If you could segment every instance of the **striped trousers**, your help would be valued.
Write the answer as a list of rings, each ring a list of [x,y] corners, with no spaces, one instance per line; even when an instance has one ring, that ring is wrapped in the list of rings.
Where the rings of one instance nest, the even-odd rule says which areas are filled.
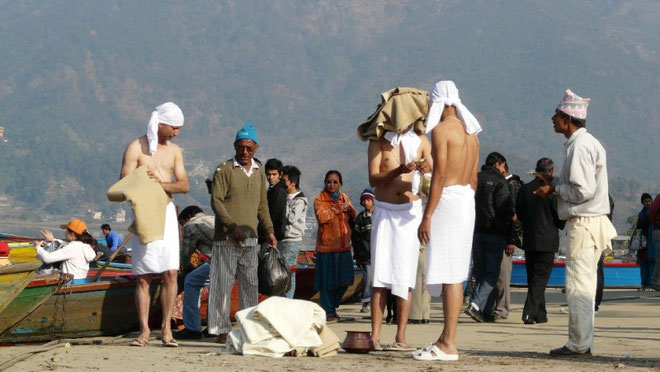
[[[208,308],[208,333],[216,335],[230,332],[232,328],[230,320],[231,294],[235,280],[238,280],[238,286],[240,302],[240,308],[243,309],[258,305],[258,278],[257,274],[258,258],[258,246],[241,247],[236,245],[231,239],[224,241],[214,241],[213,252],[211,260]]]

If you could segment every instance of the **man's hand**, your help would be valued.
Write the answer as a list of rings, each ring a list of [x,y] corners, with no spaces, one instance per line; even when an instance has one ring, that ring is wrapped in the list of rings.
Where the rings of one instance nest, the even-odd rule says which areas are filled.
[[[267,236],[268,249],[273,249],[277,247],[277,240],[274,234],[275,233],[270,233]]]
[[[147,174],[150,179],[152,179],[162,185],[162,180],[155,174],[150,170],[147,170]]]
[[[422,163],[417,168],[422,174],[426,174],[431,173],[433,169],[432,168],[430,164],[425,160],[422,160]]]
[[[424,217],[418,229],[418,238],[420,242],[420,243],[425,245],[429,243],[430,237],[430,221],[431,223],[430,218]]]
[[[53,234],[50,230],[44,229],[45,230],[41,230],[41,233],[44,237],[47,242],[52,242],[55,240]]]
[[[413,161],[414,162],[409,163],[405,165],[404,164],[400,164],[400,165],[398,168],[399,173],[402,174],[409,173],[417,169],[417,163]]]
[[[540,187],[534,191],[534,194],[540,196],[546,196],[550,194],[554,191],[554,187],[553,186],[545,185]]]
[[[513,253],[515,249],[515,245],[513,244],[507,244],[505,251],[505,253],[507,256],[511,256]]]
[[[539,181],[540,184],[545,186],[548,185],[548,186],[552,184],[552,176],[546,173],[534,173],[535,178]]]
[[[235,226],[232,231],[229,237],[237,243],[243,242],[245,240],[245,236],[242,231],[238,226]]]

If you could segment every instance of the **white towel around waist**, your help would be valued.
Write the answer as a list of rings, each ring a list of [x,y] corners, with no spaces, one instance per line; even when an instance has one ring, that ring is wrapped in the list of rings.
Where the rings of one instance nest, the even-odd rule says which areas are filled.
[[[471,255],[475,216],[475,207],[474,190],[468,185],[453,185],[443,189],[441,199],[432,216],[430,239],[427,250],[427,257],[426,280],[427,289],[432,296],[440,296],[443,284],[461,283],[467,279]]]
[[[177,216],[175,207],[173,203],[169,202],[166,208],[165,226],[162,240],[156,240],[143,245],[135,234],[131,240],[132,256],[132,274],[139,275],[154,273],[161,273],[170,270],[179,270],[179,234]]]
[[[417,235],[417,231],[422,219],[423,211],[421,200],[403,204],[392,204],[376,200],[372,220],[371,247],[371,268],[374,287],[382,287],[391,289],[393,294],[402,298],[407,299],[409,288],[415,288],[417,264],[420,244]]]

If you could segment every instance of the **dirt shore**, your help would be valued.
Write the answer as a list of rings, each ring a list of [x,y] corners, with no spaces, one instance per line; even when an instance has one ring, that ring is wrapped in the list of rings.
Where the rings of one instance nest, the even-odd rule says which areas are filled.
[[[183,371],[216,369],[226,371],[286,371],[309,370],[338,371],[356,370],[377,371],[381,370],[432,371],[498,371],[511,368],[521,371],[537,371],[554,370],[559,371],[660,370],[660,292],[638,292],[630,290],[606,290],[605,299],[596,315],[596,333],[592,359],[554,358],[547,355],[550,349],[563,345],[567,336],[567,316],[564,295],[557,289],[548,289],[548,300],[549,323],[537,325],[524,325],[520,320],[526,289],[513,289],[511,314],[508,319],[492,323],[475,323],[465,315],[461,315],[459,327],[460,360],[456,362],[418,362],[411,359],[409,353],[385,352],[373,352],[369,354],[349,354],[342,351],[338,356],[322,359],[310,357],[299,358],[287,357],[277,359],[217,354],[220,348],[209,338],[202,342],[181,342],[178,349],[161,347],[155,330],[153,340],[147,348],[128,347],[127,342],[133,334],[120,339],[97,338],[103,344],[60,347],[32,355],[27,359],[10,367],[8,371],[74,370],[126,371]],[[433,303],[430,325],[410,325],[407,332],[408,342],[420,348],[437,337],[442,329],[442,303]],[[370,330],[370,322],[359,311],[359,305],[345,305],[339,310],[340,317],[355,319],[329,325],[341,339],[345,338],[345,330]],[[22,345],[0,348],[0,365],[15,357],[44,347],[41,345]],[[383,342],[393,342],[395,325],[383,325]]]

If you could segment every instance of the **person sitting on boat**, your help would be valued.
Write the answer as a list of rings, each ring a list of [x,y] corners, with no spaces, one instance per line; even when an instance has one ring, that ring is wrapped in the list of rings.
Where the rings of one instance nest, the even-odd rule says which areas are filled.
[[[89,263],[95,259],[96,253],[92,247],[94,244],[94,239],[88,231],[85,223],[78,219],[71,219],[67,225],[61,225],[61,228],[66,229],[65,236],[66,242],[54,238],[51,230],[42,230],[41,232],[45,238],[45,242],[34,242],[38,258],[46,264],[61,262],[61,272],[73,275],[73,279],[86,279],[89,268]],[[50,243],[51,251],[44,249],[45,243],[46,242]],[[51,249],[59,245],[61,248]]]

